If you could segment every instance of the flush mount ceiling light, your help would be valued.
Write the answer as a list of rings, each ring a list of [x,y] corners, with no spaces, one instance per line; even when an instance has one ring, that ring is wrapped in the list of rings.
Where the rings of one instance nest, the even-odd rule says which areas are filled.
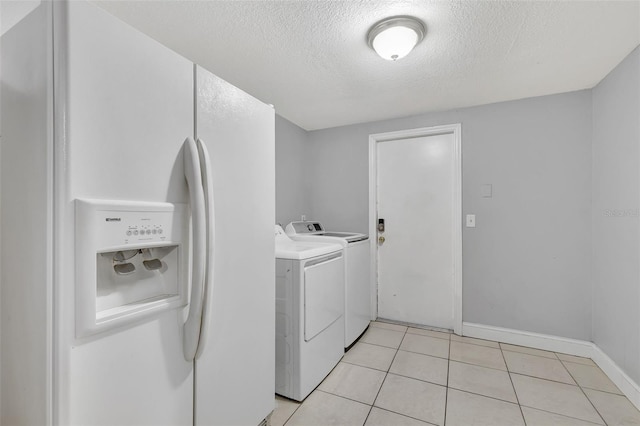
[[[368,32],[367,39],[369,46],[377,52],[379,56],[387,60],[395,61],[405,56],[424,38],[425,32],[425,26],[421,21],[416,18],[408,16],[398,16],[385,19],[374,25]]]

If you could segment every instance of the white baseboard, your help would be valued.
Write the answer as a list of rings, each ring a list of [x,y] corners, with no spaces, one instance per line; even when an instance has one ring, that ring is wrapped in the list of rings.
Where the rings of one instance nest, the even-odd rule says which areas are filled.
[[[596,345],[592,342],[530,332],[471,323],[463,322],[463,335],[465,336],[490,340],[511,344],[529,347],[583,357],[591,358],[635,406],[640,410],[640,387],[607,355]]]
[[[640,387],[605,353],[600,349],[597,345],[593,344],[593,354],[591,358],[625,395],[640,411]]]
[[[463,335],[466,336],[492,340],[515,345],[526,346],[538,349],[564,353],[584,357],[592,358],[593,346],[591,342],[548,335],[530,332],[478,324],[463,322]]]

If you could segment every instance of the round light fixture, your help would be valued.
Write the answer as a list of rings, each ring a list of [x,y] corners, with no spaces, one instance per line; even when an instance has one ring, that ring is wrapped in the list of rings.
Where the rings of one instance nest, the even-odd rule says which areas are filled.
[[[369,30],[367,38],[368,43],[383,59],[395,61],[405,56],[424,38],[425,32],[425,27],[423,23],[416,18],[408,16],[398,16],[385,19],[377,23]]]

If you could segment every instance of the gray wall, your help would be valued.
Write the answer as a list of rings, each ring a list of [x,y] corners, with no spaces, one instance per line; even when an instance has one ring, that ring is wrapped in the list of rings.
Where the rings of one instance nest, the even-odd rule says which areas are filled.
[[[281,117],[276,115],[275,129],[276,133],[276,222],[286,226],[290,221],[299,220],[302,214],[306,214],[309,219],[311,210],[309,190],[307,182],[308,154],[307,132],[301,128]]]
[[[369,134],[462,122],[463,188],[463,213],[477,214],[477,228],[463,228],[463,321],[587,340],[591,340],[591,295],[590,282],[591,236],[591,91],[587,90],[405,118],[309,132],[310,154],[313,159],[310,168],[311,214],[334,230],[368,232],[368,138]],[[494,198],[480,198],[480,185],[487,183],[493,184]]]
[[[619,365],[636,383],[640,383],[640,299],[639,242],[640,228],[638,215],[640,192],[640,47],[636,49],[593,90],[593,309],[593,341]]]
[[[640,383],[640,241],[640,77],[640,47],[594,89],[392,120],[307,132],[281,118],[277,122],[277,219],[284,223],[304,212],[334,229],[368,232],[368,134],[461,122],[463,129],[463,213],[477,214],[477,229],[463,229],[463,321],[467,321],[593,341],[634,380]],[[494,198],[480,198],[480,184],[493,183]]]

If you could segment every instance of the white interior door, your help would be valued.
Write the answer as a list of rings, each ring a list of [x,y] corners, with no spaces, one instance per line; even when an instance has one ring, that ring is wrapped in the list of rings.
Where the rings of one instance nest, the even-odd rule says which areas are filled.
[[[449,133],[377,142],[377,219],[384,219],[384,232],[378,231],[377,257],[378,273],[378,317],[387,319],[450,329],[454,329],[455,264],[456,234],[453,224],[460,226],[456,218],[457,153],[455,133]]]

